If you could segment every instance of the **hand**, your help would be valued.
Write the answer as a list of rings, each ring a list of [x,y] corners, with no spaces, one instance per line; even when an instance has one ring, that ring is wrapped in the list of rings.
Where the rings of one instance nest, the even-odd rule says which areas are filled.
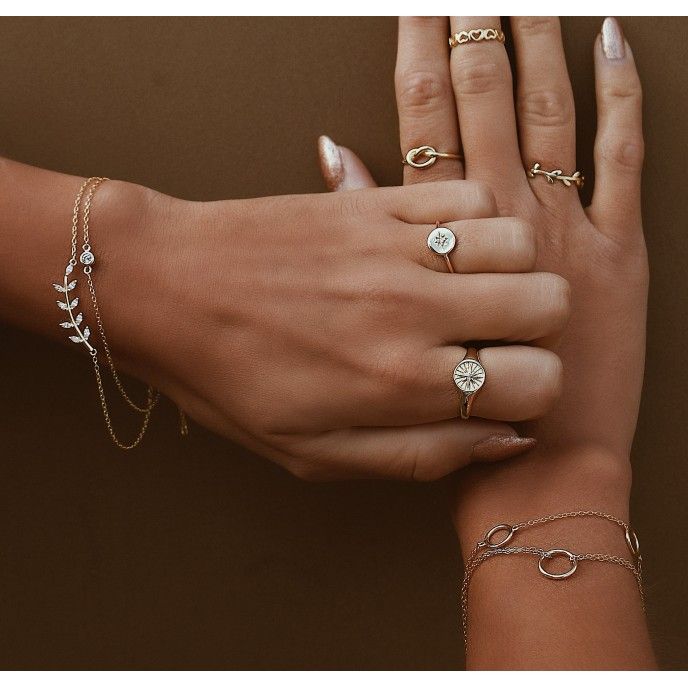
[[[463,146],[466,178],[486,183],[494,190],[501,214],[521,217],[535,228],[538,251],[537,269],[555,272],[568,279],[572,290],[572,318],[557,352],[564,363],[564,394],[552,413],[524,429],[538,440],[537,450],[512,462],[471,470],[463,481],[458,520],[476,537],[493,516],[528,517],[540,509],[565,509],[587,504],[627,511],[630,480],[629,452],[635,428],[643,375],[648,274],[640,211],[640,174],[642,165],[641,90],[631,51],[614,20],[608,20],[595,46],[598,111],[598,130],[595,146],[596,182],[592,205],[584,211],[574,187],[548,183],[543,177],[528,178],[524,172],[537,160],[546,169],[576,170],[574,103],[556,18],[512,18],[517,61],[517,95],[514,107],[511,71],[504,46],[495,41],[464,44],[447,53],[446,42],[450,26],[446,18],[400,18],[396,80],[402,151],[427,143],[442,151],[457,152]],[[371,184],[371,176],[352,152],[321,142],[321,157],[328,181],[350,189]],[[456,161],[442,160],[424,170],[404,167],[404,184],[464,177],[464,167]],[[500,25],[497,17],[452,17],[451,31]],[[341,172],[333,176],[329,162],[339,151]]]
[[[480,183],[448,182],[423,187],[210,203],[188,203],[132,186],[108,181],[99,192],[92,214],[94,242],[109,240],[117,245],[103,247],[113,258],[99,263],[99,293],[106,319],[120,323],[109,334],[123,367],[167,394],[196,421],[279,462],[298,475],[316,479],[375,475],[419,480],[437,478],[474,459],[492,459],[533,446],[502,421],[533,419],[545,413],[559,393],[561,370],[557,356],[539,347],[517,345],[486,348],[481,355],[491,380],[474,403],[475,422],[457,424],[458,398],[450,373],[466,351],[454,342],[480,339],[526,342],[556,336],[568,319],[567,284],[558,276],[530,272],[535,255],[531,228],[515,219],[485,220],[496,213],[493,196]],[[467,241],[457,258],[457,269],[470,274],[448,275],[443,260],[428,249],[425,241],[437,217]],[[130,274],[133,260],[137,266],[130,299],[122,296],[123,270]],[[117,255],[123,234],[106,225],[137,227],[127,235],[125,255]]]

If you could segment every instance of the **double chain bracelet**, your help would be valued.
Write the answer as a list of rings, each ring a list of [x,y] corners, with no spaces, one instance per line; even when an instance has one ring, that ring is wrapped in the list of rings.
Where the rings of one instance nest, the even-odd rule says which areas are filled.
[[[638,537],[630,525],[612,515],[600,511],[582,510],[560,513],[526,521],[514,525],[503,523],[493,526],[475,546],[467,560],[461,588],[460,598],[464,643],[468,646],[469,615],[468,600],[469,586],[474,573],[481,564],[495,556],[516,555],[528,555],[538,558],[538,573],[551,580],[560,581],[574,576],[580,562],[602,562],[620,566],[633,574],[637,584],[643,609],[645,605],[642,578],[642,562]],[[625,542],[631,556],[630,560],[614,555],[595,553],[575,553],[565,549],[546,549],[530,546],[514,546],[509,544],[517,533],[539,525],[544,525],[558,520],[581,517],[590,517],[604,519],[620,527],[624,533]],[[562,572],[556,573],[549,570],[547,564],[557,557],[568,560],[569,567]]]
[[[116,446],[124,450],[132,449],[139,445],[148,427],[151,414],[159,399],[159,393],[149,386],[145,403],[141,405],[134,402],[127,393],[118,374],[106,336],[92,274],[96,258],[90,244],[89,225],[92,200],[97,190],[108,179],[103,177],[92,177],[83,182],[79,190],[74,203],[71,226],[71,251],[70,258],[66,266],[62,283],[53,283],[53,288],[63,295],[64,301],[58,299],[57,306],[66,313],[67,319],[60,323],[61,327],[70,331],[68,338],[73,342],[84,346],[91,357],[102,411],[108,435]],[[72,273],[80,262],[86,281],[98,333],[103,353],[111,373],[114,384],[122,398],[131,409],[142,416],[140,428],[134,439],[128,443],[121,441],[114,429],[105,393],[97,350],[90,341],[91,331],[84,318],[83,312],[78,309],[80,297],[75,295],[78,281]],[[186,435],[188,431],[185,415],[179,409],[181,435]],[[80,219],[82,230],[82,249],[77,262],[77,250],[79,226]]]

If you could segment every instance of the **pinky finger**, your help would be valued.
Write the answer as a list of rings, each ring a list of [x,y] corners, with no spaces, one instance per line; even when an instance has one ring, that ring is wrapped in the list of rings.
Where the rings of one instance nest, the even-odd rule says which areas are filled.
[[[592,220],[601,231],[615,238],[624,238],[641,230],[641,176],[644,153],[642,126],[642,94],[640,81],[630,47],[616,18],[606,18],[595,46],[595,66],[598,125],[594,151],[596,180],[592,204],[589,210]]]
[[[514,429],[506,423],[477,419],[466,421],[453,419],[422,425],[388,428],[352,428],[328,432],[308,440],[307,454],[317,458],[309,463],[298,462],[304,478],[317,481],[347,478],[379,478],[422,481],[437,480],[472,462],[490,462],[514,457],[532,449],[536,444],[536,440],[528,437],[519,437]]]

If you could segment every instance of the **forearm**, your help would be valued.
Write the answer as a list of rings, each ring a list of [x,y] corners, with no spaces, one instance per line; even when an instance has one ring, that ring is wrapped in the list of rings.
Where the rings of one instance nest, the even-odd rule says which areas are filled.
[[[609,562],[579,561],[576,573],[566,580],[548,580],[538,570],[538,556],[531,554],[496,555],[483,562],[474,572],[469,586],[467,667],[474,669],[631,669],[654,668],[654,659],[636,578],[630,570]],[[500,523],[512,524],[562,512],[584,510],[601,510],[628,523],[628,496],[629,476],[623,464],[592,449],[578,449],[567,455],[537,455],[525,461],[516,460],[486,481],[474,472],[465,482],[456,511],[456,524],[465,560],[488,528]],[[634,561],[625,541],[623,528],[597,517],[576,517],[518,530],[507,546],[564,549],[576,554],[599,553]],[[568,562],[548,560],[546,567],[568,569]]]

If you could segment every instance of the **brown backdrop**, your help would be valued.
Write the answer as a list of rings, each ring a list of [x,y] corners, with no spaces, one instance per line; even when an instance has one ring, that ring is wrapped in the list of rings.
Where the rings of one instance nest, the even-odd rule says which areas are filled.
[[[91,372],[74,352],[14,331],[2,330],[0,501],[0,667],[11,668],[458,668],[463,664],[457,610],[458,552],[448,519],[443,485],[351,483],[316,486],[299,482],[267,462],[196,427],[186,442],[176,439],[174,409],[166,408],[166,420],[157,419],[141,451],[125,454],[111,447],[103,431]],[[381,184],[401,182],[393,86],[395,19],[150,19],[0,19],[0,147],[5,155],[32,164],[83,175],[100,174],[136,181],[185,198],[209,199],[320,191],[314,141],[323,132],[364,153]],[[652,267],[647,378],[635,455],[634,515],[644,547],[652,628],[663,667],[688,668],[688,596],[685,589],[688,469],[685,458],[688,370],[682,358],[688,344],[686,141],[688,65],[685,42],[675,39],[688,29],[687,20],[640,18],[623,21],[645,84],[648,157],[644,191],[646,227]],[[580,168],[590,170],[594,122],[592,44],[601,21],[590,17],[564,20],[568,56],[578,103]]]

